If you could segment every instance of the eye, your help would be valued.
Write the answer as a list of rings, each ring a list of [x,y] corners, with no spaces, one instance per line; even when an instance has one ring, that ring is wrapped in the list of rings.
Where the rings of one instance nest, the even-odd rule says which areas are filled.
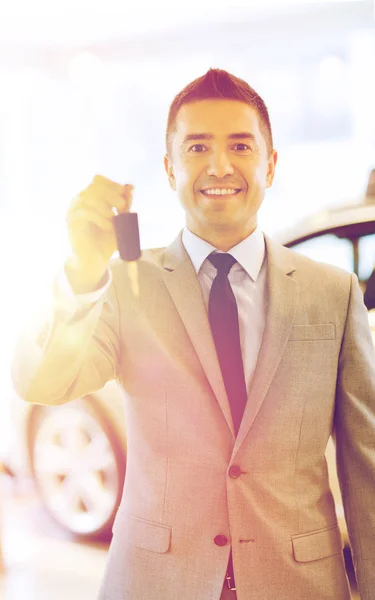
[[[242,143],[238,143],[234,145],[234,149],[241,152],[249,150],[251,150],[251,148],[246,144]]]
[[[201,144],[195,144],[189,148],[189,152],[199,153],[207,151],[207,147],[205,145]]]

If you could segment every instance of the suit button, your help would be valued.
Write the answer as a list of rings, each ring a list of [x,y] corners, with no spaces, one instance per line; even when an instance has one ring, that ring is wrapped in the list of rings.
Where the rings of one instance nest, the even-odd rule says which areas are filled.
[[[214,539],[214,543],[218,546],[225,546],[228,542],[228,540],[226,536],[224,535],[216,535]]]
[[[240,466],[236,465],[232,465],[229,469],[229,475],[230,477],[235,479],[241,476],[242,472]]]

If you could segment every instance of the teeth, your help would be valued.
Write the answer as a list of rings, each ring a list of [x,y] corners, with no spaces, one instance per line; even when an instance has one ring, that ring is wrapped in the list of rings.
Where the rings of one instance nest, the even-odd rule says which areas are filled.
[[[211,195],[231,195],[235,194],[238,190],[234,189],[227,189],[218,188],[214,189],[208,189],[203,191],[204,194]]]

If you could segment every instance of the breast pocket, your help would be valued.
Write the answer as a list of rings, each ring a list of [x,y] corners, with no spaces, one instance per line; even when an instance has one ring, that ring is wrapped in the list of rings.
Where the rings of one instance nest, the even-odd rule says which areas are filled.
[[[292,327],[291,333],[289,341],[303,341],[326,340],[334,340],[336,337],[336,329],[335,324],[331,323],[318,323],[320,324],[302,325],[297,325]]]

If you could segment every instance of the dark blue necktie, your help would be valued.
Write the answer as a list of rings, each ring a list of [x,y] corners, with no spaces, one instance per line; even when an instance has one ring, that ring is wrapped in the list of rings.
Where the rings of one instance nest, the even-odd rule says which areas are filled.
[[[230,254],[222,253],[211,254],[208,258],[218,272],[212,284],[209,299],[208,314],[217,354],[231,410],[234,427],[237,435],[247,400],[247,395],[240,341],[239,326],[237,304],[235,297],[228,279],[228,275],[231,268],[236,261]]]

